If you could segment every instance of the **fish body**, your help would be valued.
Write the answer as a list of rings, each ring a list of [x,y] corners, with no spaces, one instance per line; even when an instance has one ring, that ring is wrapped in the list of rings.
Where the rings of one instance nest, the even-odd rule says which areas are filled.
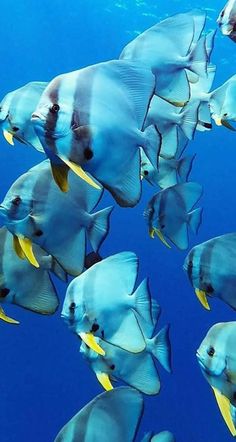
[[[29,145],[42,152],[44,151],[42,146],[34,130],[31,120],[31,115],[38,103],[41,96],[47,85],[47,82],[30,82],[24,86],[7,94],[0,103],[0,123],[4,133],[10,134],[13,137],[22,143]]]
[[[107,234],[109,226],[109,218],[112,208],[108,208],[95,213],[90,213],[100,200],[103,191],[94,189],[73,173],[69,174],[70,189],[67,193],[62,193],[52,178],[50,162],[46,160],[32,168],[16,180],[7,193],[0,208],[3,221],[10,232],[19,238],[23,237],[38,245],[55,257],[67,273],[76,276],[83,271],[86,246],[86,234],[96,253]]]
[[[196,183],[188,182],[189,183],[178,184],[163,190],[154,195],[149,202],[144,215],[147,219],[149,228],[149,232],[152,237],[154,237],[155,232],[163,242],[168,245],[165,238],[169,239],[174,244],[180,249],[183,250],[188,247],[188,225],[196,234],[201,223],[202,209],[198,209],[192,210],[194,206],[199,200],[202,194],[202,186]]]
[[[189,156],[184,157],[180,159],[169,159],[159,158],[158,168],[154,168],[142,150],[141,153],[141,174],[142,178],[149,182],[152,186],[158,186],[162,189],[165,189],[179,183],[186,182],[191,172],[193,162],[195,158],[195,155]]]
[[[94,265],[71,282],[67,290],[62,311],[62,316],[72,331],[81,337],[87,345],[87,338],[91,339],[94,343],[94,337],[100,338],[125,350],[136,353],[143,351],[146,345],[139,322],[139,318],[147,324],[152,323],[150,295],[145,284],[141,284],[134,293],[134,288],[137,276],[138,262],[137,256],[131,252],[122,252],[102,260]],[[104,351],[100,352],[104,356]]]
[[[192,71],[198,76],[202,76],[206,69],[207,55],[205,45],[205,41],[200,38],[205,24],[205,12],[194,10],[184,14],[178,14],[168,18],[152,27],[141,34],[128,44],[123,50],[120,56],[121,59],[134,60],[141,62],[151,68],[156,78],[156,82],[155,93],[162,98],[179,103],[186,103],[190,97],[190,89],[186,71]]]
[[[236,436],[236,362],[235,348],[236,330],[236,322],[228,322],[226,323],[219,323],[210,328],[206,336],[203,340],[197,352],[197,358],[202,372],[204,376],[213,389],[222,415],[232,435]]]
[[[149,433],[145,435],[145,436],[142,440],[142,442],[175,442],[175,438],[174,438],[173,434],[168,431],[161,431],[163,432],[154,435],[153,433]]]
[[[27,260],[21,259],[15,254],[12,242],[12,236],[4,226],[0,230],[0,301],[1,305],[8,303],[14,304],[34,312],[48,315],[56,312],[59,302],[55,288],[50,276],[49,271],[56,273],[61,279],[66,280],[66,276],[63,270],[52,256],[47,255],[39,246],[34,246],[35,254],[36,252],[40,263],[40,268],[33,267]],[[1,314],[0,318],[4,320]]]
[[[175,158],[179,148],[179,144],[181,143],[184,136],[189,140],[193,139],[198,120],[198,112],[199,102],[194,101],[187,105],[181,110],[172,104],[156,96],[154,96],[151,101],[145,123],[145,127],[152,125],[156,127],[161,136],[161,145],[159,155],[163,158],[168,159]]]
[[[236,1],[234,0],[229,0],[221,11],[217,20],[217,22],[223,35],[227,36],[234,41],[236,41]]]
[[[97,338],[96,339],[99,345],[106,351],[104,356],[99,355],[89,348],[83,343],[81,344],[80,351],[83,355],[96,375],[98,380],[105,389],[111,388],[113,379],[118,379],[137,389],[143,393],[149,395],[154,395],[159,393],[160,389],[160,382],[158,373],[155,364],[155,360],[158,360],[168,372],[171,372],[170,352],[171,354],[169,335],[169,327],[164,327],[156,336],[152,337],[154,331],[156,326],[159,315],[159,306],[154,304],[155,311],[153,321],[147,326],[144,324],[142,331],[145,341],[145,349],[139,353],[131,353],[116,346]],[[147,285],[146,280],[142,284]],[[156,317],[156,310],[158,314]]]
[[[150,160],[156,165],[160,138],[154,127],[144,132],[142,130],[149,103],[154,91],[154,76],[148,68],[137,63],[119,60],[102,63],[56,77],[48,86],[42,96],[38,106],[32,116],[32,121],[46,153],[53,163],[57,161],[70,167],[81,166],[110,191],[118,203],[123,206],[134,206],[139,200],[141,192],[140,171],[140,157],[139,146],[143,147]]]
[[[112,438],[112,442],[133,442],[135,438],[137,430],[143,411],[143,400],[142,396],[138,391],[128,387],[120,387],[111,391],[107,391],[96,397],[73,417],[60,431],[56,437],[54,442],[92,442],[97,441],[110,442]]]
[[[208,301],[212,298],[218,298],[234,309],[236,309],[236,297],[235,293],[236,287],[236,233],[230,233],[209,240],[196,246],[190,251],[185,260],[184,269],[187,273],[190,281],[194,289],[198,291],[196,293],[202,292],[200,300],[205,300],[205,307],[210,308]]]
[[[210,97],[209,102],[211,114],[217,125],[223,125],[229,129],[236,130],[230,125],[229,120],[236,121],[235,103],[236,95],[236,75],[231,76],[224,84],[210,93]]]

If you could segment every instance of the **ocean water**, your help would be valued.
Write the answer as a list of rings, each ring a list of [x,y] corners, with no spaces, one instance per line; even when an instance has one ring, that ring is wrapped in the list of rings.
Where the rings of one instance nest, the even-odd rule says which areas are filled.
[[[217,322],[236,319],[235,312],[222,303],[213,300],[211,312],[205,311],[197,300],[182,268],[186,253],[164,247],[160,241],[149,238],[143,211],[154,190],[144,182],[142,201],[133,209],[123,209],[117,206],[112,215],[110,233],[101,250],[103,257],[125,250],[135,251],[140,259],[140,279],[149,275],[151,291],[162,307],[159,328],[167,323],[171,323],[173,374],[169,375],[159,366],[162,387],[159,395],[145,400],[145,411],[139,433],[139,438],[148,430],[160,431],[167,428],[175,434],[177,442],[230,442],[232,438],[221,416],[210,388],[202,376],[195,356],[196,350],[210,326]],[[67,72],[101,61],[117,58],[125,44],[141,32],[167,16],[197,7],[207,10],[208,17],[207,26],[209,30],[216,27],[215,21],[225,2],[220,0],[113,0],[55,0],[38,2],[30,0],[9,0],[1,3],[0,32],[0,47],[1,71],[0,91],[2,96],[32,80],[48,81],[59,73]],[[5,308],[6,313],[21,321],[19,327],[0,322],[1,345],[0,350],[0,442],[52,442],[60,428],[81,408],[102,390],[95,377],[79,353],[78,341],[60,318],[60,309],[53,317],[43,317],[10,305]],[[236,134],[225,129],[214,126],[212,131],[204,134],[198,133],[188,147],[188,153],[197,152],[191,178],[204,186],[204,195],[200,203],[204,207],[203,221],[198,236],[189,236],[191,246],[221,234],[235,231],[236,227]],[[0,196],[2,200],[9,187],[16,178],[43,158],[39,153],[18,143],[12,149],[2,137],[0,156]],[[217,33],[212,61],[217,65],[217,72],[213,88],[219,85],[236,72],[236,44]],[[61,303],[65,295],[66,285],[57,282]],[[104,207],[112,202],[111,196],[105,195],[99,206]]]

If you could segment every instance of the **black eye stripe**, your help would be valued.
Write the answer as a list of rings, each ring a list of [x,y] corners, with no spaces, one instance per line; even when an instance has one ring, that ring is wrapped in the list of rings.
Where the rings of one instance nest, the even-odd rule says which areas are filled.
[[[56,103],[54,103],[50,109],[50,112],[54,114],[58,113],[60,109],[60,106]]]

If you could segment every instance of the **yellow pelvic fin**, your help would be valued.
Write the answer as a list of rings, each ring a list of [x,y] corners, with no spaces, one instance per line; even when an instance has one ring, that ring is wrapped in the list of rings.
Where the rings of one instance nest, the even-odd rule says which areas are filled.
[[[154,229],[154,233],[156,233],[156,234],[161,241],[167,248],[171,248],[171,247],[167,242],[164,237],[162,233],[159,229],[154,228],[153,231]]]
[[[105,390],[108,391],[113,389],[113,387],[110,381],[109,376],[105,373],[99,372],[97,372],[95,373],[98,380]]]
[[[25,237],[18,237],[19,243],[20,246],[24,254],[30,263],[35,267],[39,268],[39,264],[38,261],[37,261],[32,248],[32,241],[29,239]]]
[[[155,231],[153,228],[151,229],[149,229],[149,236],[153,239],[154,239]]]
[[[198,299],[202,305],[205,309],[210,310],[210,308],[209,304],[207,300],[206,292],[202,290],[196,288],[195,291],[195,293]]]
[[[235,425],[234,425],[230,410],[230,403],[229,399],[224,396],[220,391],[213,387],[211,388],[213,389],[216,399],[218,405],[223,418],[229,430],[233,436],[236,436],[236,432]]]
[[[236,130],[227,120],[223,120],[222,118],[221,122],[223,126],[233,131],[236,131]]]
[[[65,164],[59,165],[53,164],[51,161],[51,166],[53,177],[56,183],[62,192],[67,192],[69,188],[68,183],[68,177],[69,167]]]
[[[17,255],[20,259],[25,259],[26,257],[23,251],[19,242],[19,238],[15,235],[13,235],[13,246],[15,251]]]
[[[13,135],[9,132],[4,129],[3,131],[3,135],[6,140],[10,145],[14,146],[14,144]]]
[[[82,168],[82,167],[67,159],[63,157],[60,157],[65,164],[77,175],[86,182],[93,187],[97,189],[101,189],[101,186],[100,186],[89,176],[87,174]]]
[[[80,338],[85,342],[85,344],[95,352],[103,356],[105,355],[105,352],[96,341],[94,335],[91,333],[86,333],[82,332],[80,333],[79,334]]]
[[[19,324],[19,321],[15,320],[14,319],[7,316],[1,306],[0,309],[0,319],[8,323],[15,324]]]
[[[222,126],[222,119],[219,117],[212,115],[212,117],[214,120],[217,126]]]

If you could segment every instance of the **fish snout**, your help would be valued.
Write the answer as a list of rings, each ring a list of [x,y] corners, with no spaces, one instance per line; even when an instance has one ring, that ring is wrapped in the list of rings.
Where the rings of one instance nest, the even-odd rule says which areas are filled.
[[[33,114],[32,112],[31,118],[31,122],[40,122],[40,121],[44,122],[46,121],[46,117],[40,113],[38,112],[34,112]]]

